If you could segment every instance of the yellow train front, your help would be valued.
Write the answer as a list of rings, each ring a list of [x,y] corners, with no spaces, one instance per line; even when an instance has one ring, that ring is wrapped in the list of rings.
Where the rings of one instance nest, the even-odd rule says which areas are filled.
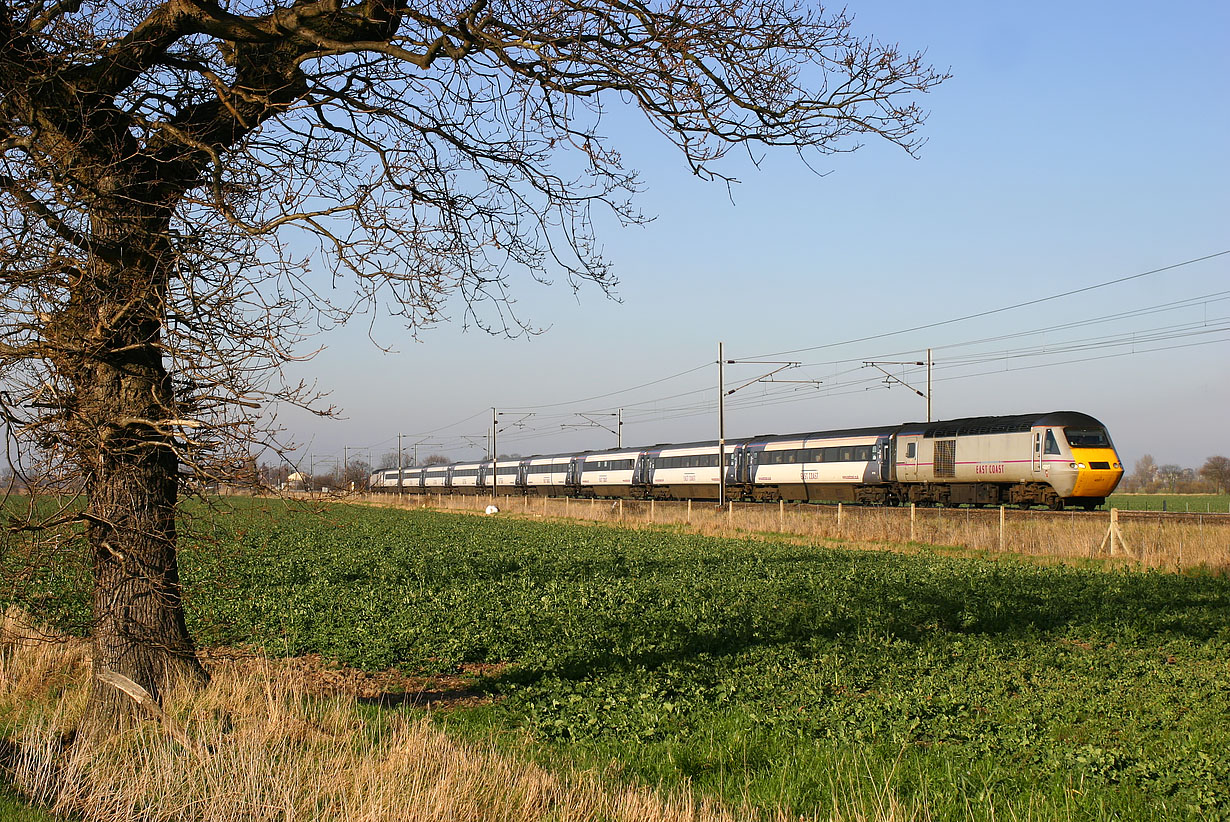
[[[909,501],[946,504],[984,504],[1045,505],[1053,509],[1076,506],[1090,509],[1105,502],[1123,476],[1123,466],[1103,423],[1081,412],[1064,411],[1040,414],[972,418],[902,425],[895,437],[894,477]]]

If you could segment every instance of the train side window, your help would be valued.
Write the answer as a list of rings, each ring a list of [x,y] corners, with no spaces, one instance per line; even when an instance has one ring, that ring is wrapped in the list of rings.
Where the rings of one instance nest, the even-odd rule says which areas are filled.
[[[916,442],[911,442],[907,443],[906,452],[906,459],[914,459],[916,456]]]
[[[1047,429],[1045,441],[1045,448],[1044,453],[1048,455],[1060,455],[1060,450],[1052,429]]]

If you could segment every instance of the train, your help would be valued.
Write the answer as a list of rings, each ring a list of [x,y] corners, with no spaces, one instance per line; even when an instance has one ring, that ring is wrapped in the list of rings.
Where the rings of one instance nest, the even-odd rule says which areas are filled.
[[[1092,416],[1072,410],[1046,413],[972,417],[929,422],[741,438],[544,455],[375,471],[369,481],[370,491],[421,494],[523,495],[674,500],[718,500],[721,494],[734,501],[846,502],[869,505],[1000,506],[1092,509],[1104,503],[1123,476],[1123,467],[1105,426]]]

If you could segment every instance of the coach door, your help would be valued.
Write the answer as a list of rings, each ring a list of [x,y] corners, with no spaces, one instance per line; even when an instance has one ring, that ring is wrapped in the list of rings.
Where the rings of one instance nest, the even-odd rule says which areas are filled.
[[[1041,473],[1042,469],[1043,451],[1043,439],[1044,433],[1042,429],[1034,429],[1032,433],[1032,468],[1035,473]]]
[[[643,452],[638,457],[635,464],[633,480],[634,485],[650,485],[653,477],[656,453]]]
[[[900,481],[915,481],[919,480],[918,473],[919,452],[922,436],[917,434],[910,435],[898,435],[896,446],[896,478]]]
[[[745,446],[743,451],[742,460],[742,475],[741,482],[749,484],[754,483],[756,469],[761,451],[757,450],[752,450],[751,446]]]
[[[739,468],[742,462],[742,455],[743,447],[736,445],[730,447],[726,455],[727,464],[725,470],[726,484],[730,485],[734,484],[738,484],[743,481]]]

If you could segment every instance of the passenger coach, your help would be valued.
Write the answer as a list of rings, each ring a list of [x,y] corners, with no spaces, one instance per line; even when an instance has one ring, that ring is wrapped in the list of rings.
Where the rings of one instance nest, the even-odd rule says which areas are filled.
[[[371,489],[420,493],[492,493],[526,495],[620,497],[651,499],[717,499],[724,475],[728,498],[748,500],[841,501],[869,504],[995,505],[1098,506],[1116,488],[1124,470],[1104,425],[1079,411],[1043,414],[979,417],[885,427],[764,436],[728,441],[722,449],[715,440],[606,451],[534,456],[511,461],[460,464],[378,472],[371,476]]]

